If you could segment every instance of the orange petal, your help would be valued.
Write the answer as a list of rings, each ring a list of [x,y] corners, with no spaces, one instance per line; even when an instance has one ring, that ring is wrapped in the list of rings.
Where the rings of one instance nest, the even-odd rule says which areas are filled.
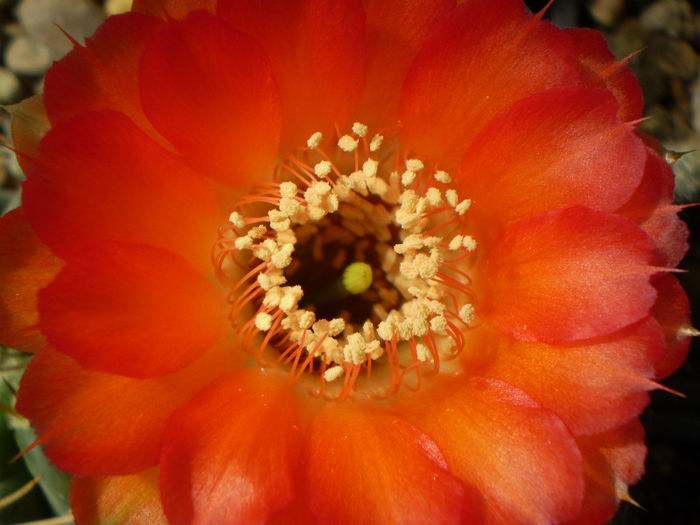
[[[572,39],[577,51],[582,81],[585,85],[598,86],[604,86],[611,91],[620,104],[618,115],[621,121],[629,121],[641,118],[644,104],[641,88],[635,76],[625,61],[615,61],[614,55],[609,51],[606,40],[600,32],[584,28],[568,28],[564,30]]]
[[[168,525],[160,503],[158,488],[158,469],[152,469],[137,474],[126,476],[92,477],[73,477],[71,484],[70,497],[71,507],[76,525],[99,525],[113,523],[129,525],[145,524],[152,525]]]
[[[619,123],[616,117],[618,104],[606,90],[576,87],[544,91],[519,102],[493,119],[475,140],[465,154],[458,183],[462,194],[472,199],[474,212],[506,225],[531,216],[580,204],[602,211],[614,211],[627,201],[642,178],[646,157],[646,148],[630,126]]]
[[[657,254],[659,258],[659,264],[667,267],[672,268],[678,265],[684,257],[689,248],[688,240],[689,234],[689,230],[688,226],[677,214],[680,208],[673,206],[669,206],[665,208],[659,209],[648,219],[639,226],[653,239],[657,249]]]
[[[316,0],[312,2],[304,0],[273,0],[262,2],[255,0],[220,1],[216,11],[241,33],[249,34],[263,46],[271,61],[281,93],[284,125],[281,150],[284,155],[293,149],[304,145],[311,134],[319,130],[327,137],[336,137],[336,126],[343,131],[355,107],[363,85],[366,62],[365,53],[365,19],[361,0]]]
[[[375,131],[387,126],[393,126],[397,123],[399,98],[405,77],[418,51],[431,30],[456,7],[456,2],[448,0],[416,0],[408,2],[403,0],[372,0],[366,2],[367,34],[367,77],[357,111],[357,119]]]
[[[298,493],[294,503],[280,512],[269,517],[269,518],[265,523],[265,525],[297,525],[301,524],[308,525],[316,525],[318,522],[311,512],[308,508],[306,498],[302,495]]]
[[[20,208],[10,212],[0,220],[0,305],[0,344],[32,353],[38,351],[48,344],[38,328],[39,316],[37,308],[37,293],[52,281],[63,264],[36,236],[24,216],[24,210]]]
[[[111,17],[97,29],[93,37],[87,39],[85,48],[78,46],[59,61],[55,63],[46,75],[44,95],[48,115],[53,125],[85,111],[104,110],[114,110],[125,114],[144,131],[160,142],[165,143],[143,114],[137,80],[139,61],[145,45],[152,34],[162,26],[162,22],[152,17],[133,12]]]
[[[645,147],[646,158],[643,175],[639,185],[626,203],[618,209],[617,213],[629,218],[640,224],[650,217],[658,207],[670,204],[673,200],[674,180],[672,169],[664,159],[651,148]]]
[[[281,124],[278,92],[268,60],[261,48],[250,38],[235,31],[221,19],[198,10],[182,21],[173,21],[151,38],[142,56],[139,76],[142,102],[146,114],[157,130],[173,144],[195,168],[231,186],[247,187],[257,180],[271,177],[275,164]]]
[[[583,477],[579,450],[564,424],[552,413],[541,407],[520,390],[496,380],[455,378],[443,381],[432,390],[420,393],[415,400],[402,408],[409,417],[435,441],[445,455],[450,472],[480,490],[486,502],[486,523],[510,525],[540,523],[557,523],[574,516],[579,512],[583,491]]]
[[[653,283],[658,292],[657,300],[652,309],[652,313],[662,327],[666,338],[666,354],[664,358],[654,364],[656,371],[656,379],[663,379],[669,376],[683,364],[687,356],[693,332],[690,317],[690,306],[687,295],[676,277],[670,274],[661,274],[654,279]]]
[[[145,13],[150,15],[164,18],[183,19],[191,12],[199,10],[205,10],[213,13],[219,0],[134,0],[131,11]]]
[[[572,41],[566,33],[535,17],[526,14],[522,0],[469,0],[458,6],[454,15],[445,20],[428,39],[416,58],[405,83],[400,106],[401,134],[407,152],[428,156],[449,169],[457,167],[463,153],[486,124],[496,115],[517,101],[545,89],[579,83],[578,65]]]
[[[646,448],[644,444],[644,430],[637,419],[625,425],[597,435],[577,439],[582,455],[586,487],[582,512],[577,518],[566,523],[566,525],[596,525],[607,522],[615,513],[621,499],[628,498],[627,486],[639,480],[644,471]]]
[[[578,206],[566,210],[540,215],[520,222],[508,228],[487,253],[476,282],[484,283],[478,293],[480,315],[502,331],[521,341],[539,341],[553,343],[586,339],[609,334],[646,316],[654,302],[655,290],[649,283],[649,276],[656,270],[649,266],[653,253],[653,245],[644,232],[628,219]]]
[[[633,220],[653,239],[656,245],[659,264],[669,267],[674,267],[679,264],[688,249],[688,227],[677,215],[680,208],[673,205],[674,176],[671,168],[665,160],[650,148],[647,148],[647,159],[642,181],[627,203],[616,212]]]
[[[594,525],[609,524],[617,511],[620,501],[614,492],[601,487],[586,477],[585,483],[584,496],[581,513],[573,519],[567,521],[562,525]]]
[[[138,243],[167,249],[184,256],[204,270],[211,270],[210,250],[217,237],[217,228],[222,221],[215,201],[207,185],[180,160],[160,147],[122,114],[107,111],[82,114],[54,126],[41,143],[38,158],[23,188],[24,203],[28,219],[40,238],[61,257],[69,258],[92,241],[111,240]]]
[[[608,336],[575,345],[552,346],[541,343],[516,342],[501,336],[497,359],[486,369],[478,372],[482,375],[502,380],[526,392],[536,401],[559,416],[574,435],[598,433],[618,426],[639,415],[649,402],[648,391],[654,388],[652,363],[664,355],[664,338],[659,326],[652,318],[648,319]]]
[[[329,406],[314,419],[308,431],[302,461],[307,473],[311,509],[322,523],[345,524],[367,524],[472,523],[481,523],[478,504],[470,509],[465,500],[466,487],[448,472],[443,455],[431,439],[408,422],[389,413],[365,408],[338,404]]]
[[[167,431],[161,459],[161,496],[166,514],[171,524],[178,525],[262,523],[267,516],[285,507],[292,501],[295,492],[293,470],[298,458],[301,442],[297,412],[292,392],[281,378],[259,370],[247,370],[225,376],[202,391],[187,405],[174,414]]]
[[[591,451],[596,450],[604,457],[614,477],[619,494],[620,482],[624,486],[635,483],[640,480],[644,472],[644,465],[647,451],[644,439],[644,429],[637,419],[619,427],[597,435],[577,438],[577,441],[585,459],[584,471],[587,476],[596,479],[595,471],[600,469],[601,465],[595,463]]]
[[[52,346],[72,357],[87,368],[141,378],[171,373],[192,362],[216,341],[225,325],[227,304],[219,287],[201,276],[181,258],[163,250],[143,246],[107,242],[93,245],[78,258],[68,263],[49,286],[39,293],[40,327]]]
[[[196,391],[240,362],[231,353],[231,348],[222,342],[188,367],[171,375],[144,380],[87,370],[67,356],[50,348],[46,348],[34,357],[22,379],[18,393],[17,410],[31,420],[50,460],[62,470],[87,476],[133,474],[157,464],[167,423],[173,411],[186,403]]]

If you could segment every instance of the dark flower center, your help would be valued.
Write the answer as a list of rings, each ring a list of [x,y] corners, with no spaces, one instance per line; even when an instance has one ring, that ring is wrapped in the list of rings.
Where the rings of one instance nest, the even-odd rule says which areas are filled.
[[[468,275],[461,269],[477,247],[472,237],[460,233],[470,200],[460,200],[448,174],[439,170],[430,174],[420,159],[404,159],[402,171],[398,154],[381,155],[381,135],[367,141],[367,128],[355,123],[352,134],[338,139],[338,151],[331,157],[320,149],[321,136],[316,134],[276,172],[277,182],[263,185],[239,201],[215,248],[215,265],[224,282],[235,267],[242,276],[230,289],[231,322],[238,327],[241,344],[263,364],[277,362],[289,366],[293,382],[306,373],[315,373],[321,378],[320,394],[325,394],[328,384],[339,385],[336,397],[344,399],[357,388],[359,372],[383,370],[381,381],[371,381],[371,390],[394,393],[410,371],[418,383],[424,371],[438,371],[441,358],[458,352],[464,344],[464,331],[472,324],[474,313]]]

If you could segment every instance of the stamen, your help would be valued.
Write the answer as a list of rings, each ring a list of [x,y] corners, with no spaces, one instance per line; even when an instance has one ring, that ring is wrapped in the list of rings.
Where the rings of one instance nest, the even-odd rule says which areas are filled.
[[[333,155],[321,150],[322,134],[317,132],[276,171],[277,185],[264,184],[252,195],[241,198],[229,216],[229,223],[223,227],[211,254],[219,277],[230,286],[231,322],[236,325],[247,307],[253,314],[239,329],[239,343],[265,365],[264,355],[278,351],[272,361],[290,368],[290,382],[296,382],[306,375],[317,374],[320,380],[319,396],[336,389],[336,399],[347,399],[361,382],[374,394],[383,386],[385,397],[393,394],[410,376],[412,388],[420,388],[422,375],[440,372],[440,362],[460,352],[466,336],[456,323],[469,329],[476,317],[466,260],[478,249],[475,239],[459,230],[472,201],[460,199],[447,172],[428,173],[422,160],[407,158],[402,173],[397,151],[373,157],[382,148],[384,136],[376,134],[367,145],[368,127],[355,122],[351,134],[341,136]],[[389,367],[387,384],[377,384],[371,372],[378,367]],[[428,187],[431,177],[447,189]],[[236,268],[244,269],[244,276],[235,281]],[[351,162],[344,154],[355,152]]]
[[[369,148],[371,152],[375,152],[379,150],[380,149],[383,142],[384,137],[380,134],[376,135],[371,139]]]
[[[368,132],[368,127],[365,125],[361,123],[357,122],[355,122],[352,127],[352,131],[358,136],[362,138],[366,136]]]
[[[344,135],[339,139],[338,144],[339,148],[346,152],[351,152],[355,150],[359,145],[359,141],[355,139],[349,135]]]
[[[255,322],[255,326],[261,331],[265,332],[269,330],[272,325],[273,317],[267,313],[262,312],[256,315]]]
[[[434,178],[439,182],[444,183],[442,184],[447,184],[451,183],[452,180],[449,174],[444,171],[438,171],[434,174]]]
[[[321,144],[323,137],[322,133],[320,132],[316,132],[311,135],[311,136],[307,141],[307,145],[309,149],[316,149]]]
[[[326,160],[318,162],[314,167],[314,171],[317,176],[321,178],[328,176],[331,172],[332,168],[332,163]]]

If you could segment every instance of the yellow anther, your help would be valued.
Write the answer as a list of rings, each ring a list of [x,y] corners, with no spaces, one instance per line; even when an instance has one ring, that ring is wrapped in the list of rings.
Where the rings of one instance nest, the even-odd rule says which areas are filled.
[[[359,122],[355,122],[352,127],[352,131],[358,136],[360,137],[364,137],[367,135],[368,131],[368,126],[365,125]]]
[[[320,144],[323,138],[323,136],[321,132],[315,132],[307,141],[307,145],[310,149],[314,149],[318,147]]]

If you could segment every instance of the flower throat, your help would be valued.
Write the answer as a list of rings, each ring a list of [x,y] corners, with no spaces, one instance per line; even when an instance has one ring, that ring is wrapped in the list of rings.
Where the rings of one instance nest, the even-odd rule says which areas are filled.
[[[447,172],[427,170],[417,158],[401,159],[397,152],[383,152],[383,136],[378,134],[369,139],[367,127],[355,122],[351,133],[340,137],[332,157],[320,147],[323,137],[318,131],[275,172],[275,182],[265,183],[237,202],[213,249],[213,260],[219,279],[229,287],[230,321],[237,329],[239,344],[265,367],[275,363],[288,367],[291,383],[314,375],[319,381],[316,394],[341,401],[360,389],[374,396],[391,396],[409,376],[412,387],[419,388],[423,375],[439,372],[440,362],[455,356],[464,346],[464,334],[474,319],[473,297],[466,268],[477,246],[473,238],[461,233],[470,201],[460,199]]]

